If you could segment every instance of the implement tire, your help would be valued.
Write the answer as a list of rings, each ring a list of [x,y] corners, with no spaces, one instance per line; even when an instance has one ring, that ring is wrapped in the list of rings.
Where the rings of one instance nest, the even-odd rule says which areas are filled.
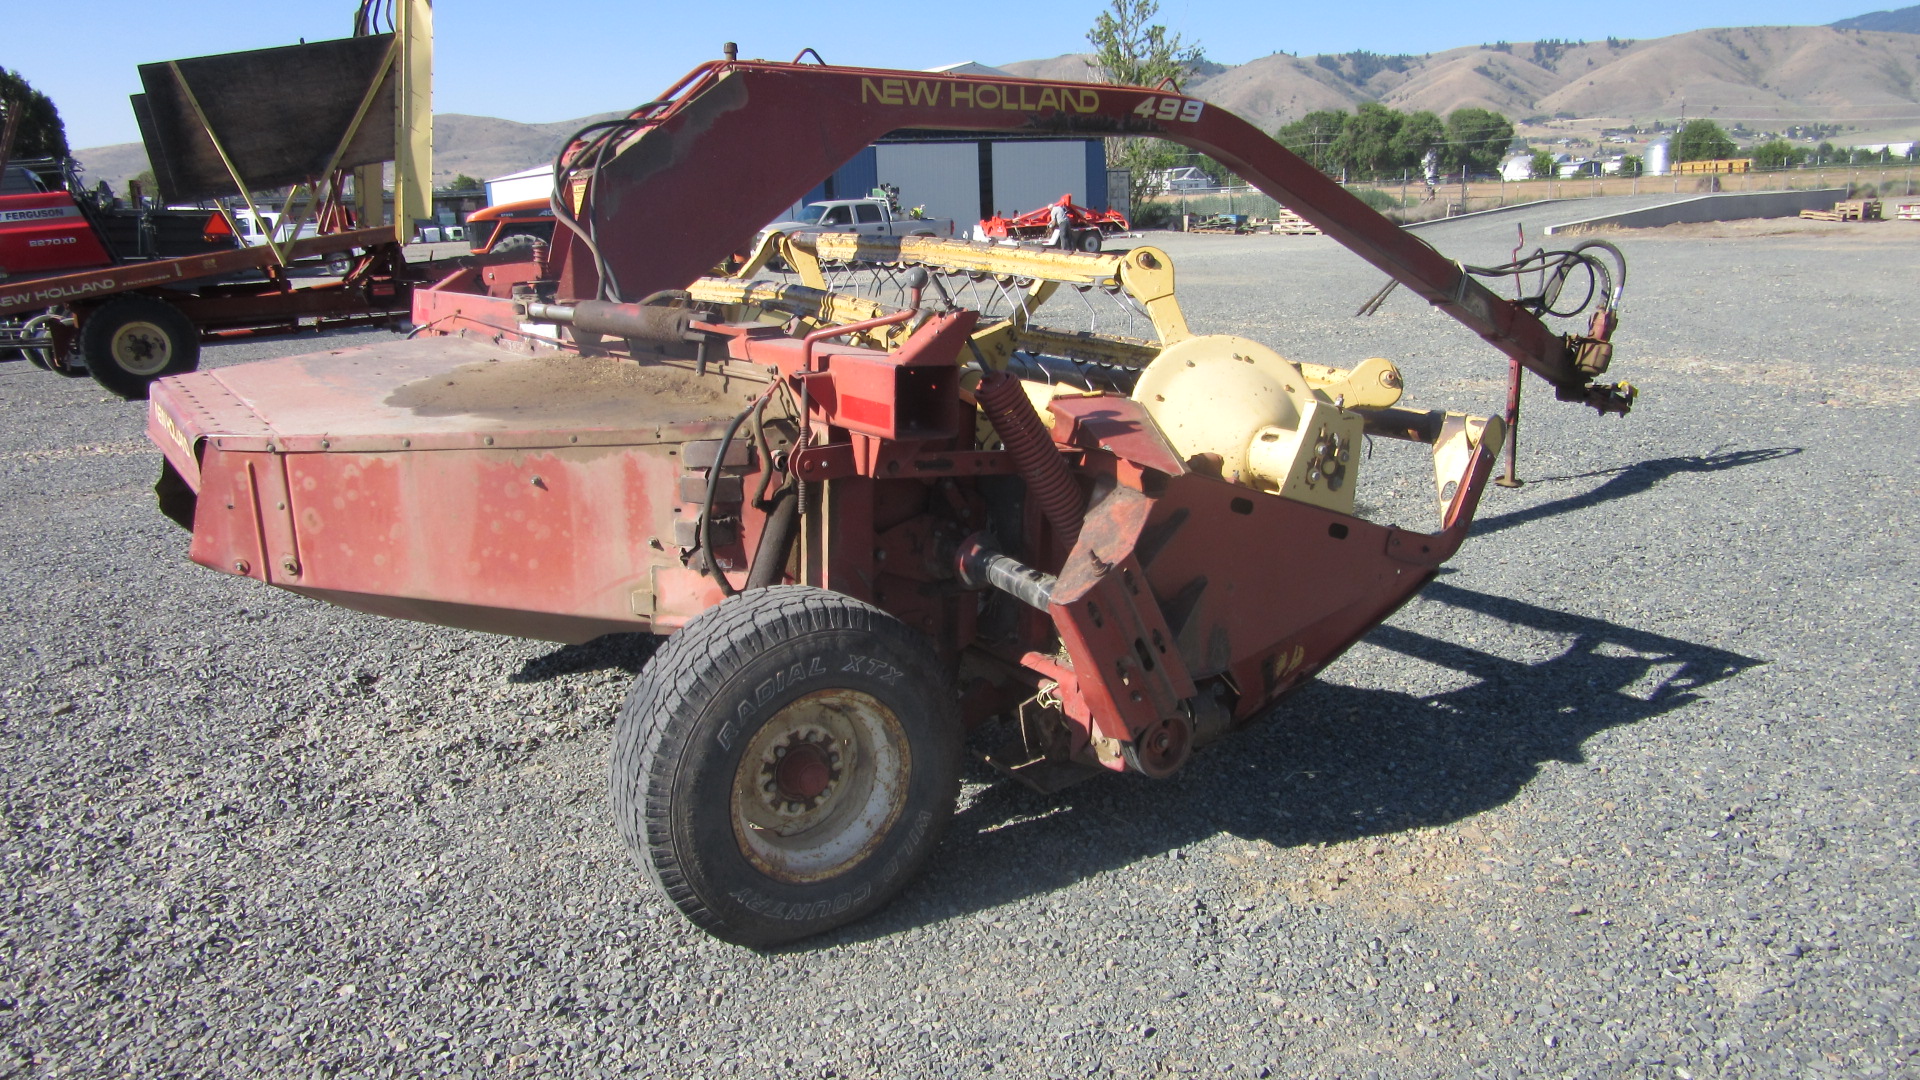
[[[106,389],[128,400],[146,399],[150,383],[159,378],[191,371],[197,367],[200,349],[197,330],[184,314],[163,299],[131,292],[104,302],[84,317],[79,336],[79,350],[89,374]]]
[[[612,811],[629,851],[663,893],[694,923],[721,940],[766,947],[806,937],[859,919],[882,906],[917,872],[951,815],[957,792],[961,732],[957,706],[935,652],[922,636],[877,608],[846,596],[806,586],[779,586],[742,592],[696,617],[670,639],[639,674],[618,720],[609,767]]]

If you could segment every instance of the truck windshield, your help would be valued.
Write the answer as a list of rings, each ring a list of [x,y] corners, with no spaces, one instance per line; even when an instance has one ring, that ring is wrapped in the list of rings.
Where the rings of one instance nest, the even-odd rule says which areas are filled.
[[[825,205],[811,204],[801,208],[794,216],[793,220],[806,224],[813,224],[818,222],[827,209]]]

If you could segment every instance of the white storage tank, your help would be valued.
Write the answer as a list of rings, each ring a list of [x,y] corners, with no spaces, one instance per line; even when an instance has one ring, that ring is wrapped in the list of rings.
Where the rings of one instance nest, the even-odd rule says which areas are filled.
[[[1648,175],[1666,175],[1671,171],[1670,150],[1670,141],[1663,138],[1648,144],[1645,160],[1645,170]]]

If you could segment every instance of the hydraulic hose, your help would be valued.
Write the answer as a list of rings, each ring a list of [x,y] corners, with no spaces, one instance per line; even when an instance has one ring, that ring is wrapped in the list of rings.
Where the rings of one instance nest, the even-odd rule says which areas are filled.
[[[796,531],[797,509],[797,491],[792,485],[775,493],[757,546],[754,553],[744,590],[764,588],[778,583],[785,569]]]
[[[1065,547],[1070,549],[1077,543],[1085,513],[1085,495],[1033,408],[1018,378],[1002,372],[987,372],[976,389],[975,396],[1027,484],[1028,489]]]

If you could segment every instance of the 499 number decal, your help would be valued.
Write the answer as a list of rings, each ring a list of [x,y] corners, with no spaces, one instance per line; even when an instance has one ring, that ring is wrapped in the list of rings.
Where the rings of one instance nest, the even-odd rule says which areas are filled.
[[[1172,97],[1150,97],[1145,99],[1132,111],[1136,114],[1152,120],[1194,122],[1200,118],[1205,103],[1196,99],[1187,99]]]

